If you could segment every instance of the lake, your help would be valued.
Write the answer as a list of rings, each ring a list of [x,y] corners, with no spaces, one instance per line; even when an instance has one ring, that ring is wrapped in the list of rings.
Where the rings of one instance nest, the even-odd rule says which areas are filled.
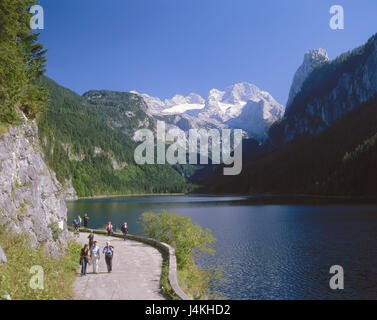
[[[158,212],[164,209],[190,218],[205,228],[210,228],[217,241],[213,246],[216,251],[214,256],[204,255],[198,262],[202,267],[222,265],[227,282],[219,288],[228,299],[377,299],[377,205],[343,204],[279,204],[260,201],[256,204],[245,197],[226,197],[185,195],[183,196],[141,196],[71,201],[67,202],[69,225],[78,216],[87,212],[90,218],[89,228],[102,228],[109,220],[118,228],[126,220],[131,234],[143,235],[143,230],[137,222],[140,215],[146,211]],[[341,265],[344,270],[344,290],[331,290],[328,282],[332,276],[329,271],[332,265]]]

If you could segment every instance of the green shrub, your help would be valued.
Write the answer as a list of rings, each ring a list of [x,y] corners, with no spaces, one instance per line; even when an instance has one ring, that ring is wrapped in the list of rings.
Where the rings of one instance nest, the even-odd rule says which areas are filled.
[[[49,224],[49,229],[50,227],[53,237],[54,241],[57,241],[59,238],[60,233],[61,235],[61,229],[59,227],[58,223],[55,221]]]
[[[194,299],[210,299],[223,298],[222,294],[213,290],[218,284],[224,281],[221,268],[209,269],[203,270],[195,264],[195,258],[204,253],[214,254],[215,250],[208,246],[216,240],[209,229],[203,229],[200,225],[193,223],[189,217],[182,217],[176,214],[168,212],[164,210],[160,213],[146,212],[141,215],[141,224],[148,236],[157,240],[168,244],[175,248],[175,253],[177,258],[178,280],[181,287],[188,295]],[[168,280],[162,283],[165,287],[165,291],[169,292]]]
[[[6,255],[8,260],[7,264],[0,266],[0,289],[8,292],[13,300],[60,300],[73,298],[72,285],[75,279],[76,271],[79,267],[78,258],[80,250],[80,246],[75,242],[69,242],[63,255],[59,258],[53,258],[44,247],[30,248],[27,240],[24,235],[18,235],[8,234],[3,226],[0,230],[0,243]],[[33,290],[29,285],[32,275],[29,269],[35,265],[42,266],[44,273],[44,287],[42,290],[38,289]]]

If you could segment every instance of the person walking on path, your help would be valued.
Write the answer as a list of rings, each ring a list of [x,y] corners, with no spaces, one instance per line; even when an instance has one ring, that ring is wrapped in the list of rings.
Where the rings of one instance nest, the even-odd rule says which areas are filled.
[[[78,221],[79,228],[80,228],[82,223],[82,219],[81,218],[79,214],[78,218],[77,222]]]
[[[84,227],[87,228],[88,226],[88,222],[89,218],[87,214],[88,213],[84,213],[84,219],[83,217],[84,223]]]
[[[112,271],[112,261],[114,254],[114,247],[109,243],[111,242],[106,242],[106,246],[104,247],[103,252],[105,255],[105,259],[107,266],[108,272],[111,273]]]
[[[74,219],[73,222],[74,232],[74,234],[77,238],[79,235],[79,224],[78,220]]]
[[[87,243],[86,245],[85,243],[84,248],[81,249],[80,258],[81,272],[81,276],[86,276],[87,274],[87,265],[89,261],[88,254],[89,256],[89,247]]]
[[[124,241],[125,241],[128,233],[128,227],[127,222],[124,222],[124,223],[121,228],[121,230],[123,234]]]
[[[94,241],[94,232],[95,231],[91,230],[89,236],[88,235],[89,243],[89,247],[90,249],[93,245]]]
[[[93,266],[93,273],[98,274],[99,266],[100,253],[100,249],[97,245],[97,241],[94,241],[93,245],[90,249],[91,262]]]
[[[108,236],[112,235],[113,231],[113,227],[111,223],[111,221],[109,221],[107,227],[106,226],[107,234]]]

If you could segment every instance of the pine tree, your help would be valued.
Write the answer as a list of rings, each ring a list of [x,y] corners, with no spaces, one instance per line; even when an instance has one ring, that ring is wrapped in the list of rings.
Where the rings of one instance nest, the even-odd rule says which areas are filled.
[[[32,0],[0,0],[0,122],[4,122],[12,124],[20,122],[20,110],[29,118],[32,119],[36,117],[48,103],[48,95],[46,90],[38,82],[39,77],[45,72],[45,65],[46,61],[45,54],[47,50],[44,50],[42,44],[37,42],[39,34],[34,32],[30,28],[30,23],[31,15],[29,12],[31,6],[39,2]]]

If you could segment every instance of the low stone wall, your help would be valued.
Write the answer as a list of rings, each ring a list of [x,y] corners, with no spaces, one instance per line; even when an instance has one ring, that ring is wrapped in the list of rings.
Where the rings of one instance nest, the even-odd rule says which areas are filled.
[[[7,263],[7,259],[5,254],[0,244],[0,269],[2,265],[6,263]],[[5,291],[2,291],[0,287],[0,300],[11,300],[11,298],[9,294]]]
[[[7,263],[7,259],[5,254],[0,244],[0,265]]]
[[[138,236],[127,234],[127,239],[131,240],[145,243],[159,249],[164,252],[167,256],[169,260],[169,282],[175,294],[182,300],[191,300],[183,291],[178,285],[177,274],[177,264],[176,259],[175,252],[174,248],[169,245],[165,243],[160,242],[154,239]],[[107,235],[107,232],[102,230],[93,230],[95,234]],[[123,238],[123,234],[119,233],[112,233],[112,237]],[[80,229],[81,232],[88,232],[88,229]]]

